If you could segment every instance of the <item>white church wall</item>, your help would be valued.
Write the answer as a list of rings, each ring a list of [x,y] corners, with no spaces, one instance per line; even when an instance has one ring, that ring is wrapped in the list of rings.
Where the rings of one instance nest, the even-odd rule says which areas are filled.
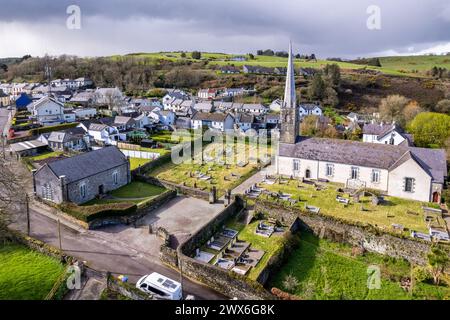
[[[430,192],[431,194],[431,178],[412,158],[397,168],[391,171],[389,177],[389,183],[388,194],[392,196],[426,202],[431,200]],[[414,192],[408,192],[404,191],[404,180],[406,177],[415,179],[414,188]]]

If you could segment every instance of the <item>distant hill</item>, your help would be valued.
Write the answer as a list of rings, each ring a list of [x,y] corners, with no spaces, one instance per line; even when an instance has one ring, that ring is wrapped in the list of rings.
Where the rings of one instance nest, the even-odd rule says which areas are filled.
[[[408,73],[414,72],[416,70],[420,72],[428,71],[434,67],[434,66],[444,68],[450,70],[450,54],[445,55],[433,55],[411,56],[380,57],[381,65],[382,63],[383,68],[394,69],[401,72]]]

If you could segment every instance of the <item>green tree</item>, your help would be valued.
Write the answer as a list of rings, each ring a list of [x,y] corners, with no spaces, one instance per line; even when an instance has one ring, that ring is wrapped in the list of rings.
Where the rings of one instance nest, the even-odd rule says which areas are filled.
[[[184,52],[181,53],[181,58],[186,58],[186,53]]]
[[[311,99],[321,100],[324,98],[325,94],[326,85],[320,73],[318,73],[314,75],[312,82],[308,89],[308,94],[310,98]]]
[[[449,254],[444,250],[437,246],[433,246],[427,256],[428,260],[428,265],[435,285],[439,285],[441,277],[444,272],[450,261]]]
[[[412,122],[408,125],[408,129],[411,134],[413,134],[415,144],[420,147],[436,147],[440,148],[445,147],[446,141],[450,135],[450,116],[444,114],[428,112],[424,112],[426,113],[421,113],[416,116]]]
[[[200,60],[202,56],[201,52],[197,51],[193,51],[191,55],[193,59],[198,60]]]

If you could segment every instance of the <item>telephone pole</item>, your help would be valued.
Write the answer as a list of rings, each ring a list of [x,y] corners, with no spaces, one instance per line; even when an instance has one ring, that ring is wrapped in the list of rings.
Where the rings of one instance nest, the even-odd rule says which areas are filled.
[[[62,256],[62,246],[61,231],[61,224],[59,218],[57,221],[58,234],[59,244],[60,253]]]
[[[27,234],[29,237],[31,233],[30,220],[30,216],[29,201],[29,197],[27,193],[26,195],[26,200],[25,198],[26,203],[26,207],[27,223]]]

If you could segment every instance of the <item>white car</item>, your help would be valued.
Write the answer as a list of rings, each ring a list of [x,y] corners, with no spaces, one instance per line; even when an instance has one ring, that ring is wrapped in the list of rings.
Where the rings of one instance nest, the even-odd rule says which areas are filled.
[[[158,273],[153,273],[149,275],[146,275],[139,279],[135,287],[146,293],[154,295],[158,298],[162,299],[171,300],[182,300],[182,295],[181,284]]]

